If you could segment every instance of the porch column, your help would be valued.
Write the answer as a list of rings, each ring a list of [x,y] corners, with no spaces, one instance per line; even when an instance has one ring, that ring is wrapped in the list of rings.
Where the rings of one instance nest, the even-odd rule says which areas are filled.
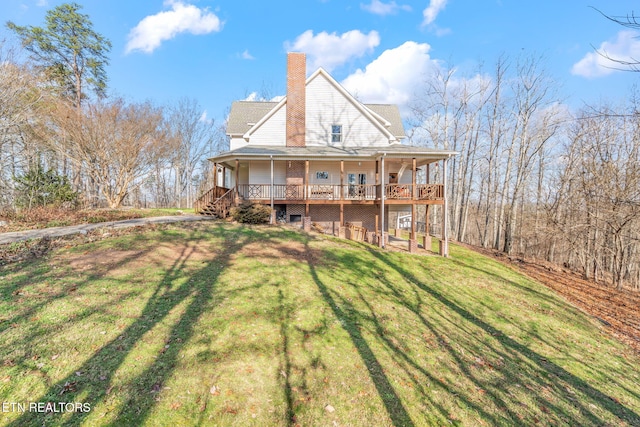
[[[214,193],[215,195],[217,185],[218,175],[218,168],[217,163],[214,162],[213,167],[214,167],[213,182]]]
[[[375,162],[375,181],[376,185],[380,185],[381,184],[380,180],[379,167],[379,162],[377,159]],[[380,198],[379,194],[376,194],[376,198]],[[378,191],[378,189],[375,190]]]
[[[238,194],[239,171],[239,161],[240,160],[236,159],[235,164],[235,169],[236,167],[235,174],[235,192],[237,198]]]
[[[384,169],[385,164],[384,160],[387,153],[383,153],[381,157],[381,180],[380,189],[381,193],[380,202],[380,218],[381,226],[379,242],[379,246],[383,248],[385,247],[384,237],[385,233],[384,231],[385,225],[385,209],[384,205],[385,201],[385,194],[386,192],[384,187],[385,185],[385,167]]]
[[[412,158],[412,189],[411,196],[412,194],[411,213],[411,227],[410,238],[408,244],[409,252],[412,253],[417,252],[418,244],[417,246],[416,231],[416,210],[417,190],[416,169],[417,163],[416,158]]]
[[[342,159],[340,162],[340,200],[344,200],[344,162]]]
[[[309,218],[309,199],[310,195],[309,180],[309,160],[305,160],[305,176],[304,180],[305,188],[304,186],[305,208],[305,216]]]
[[[270,200],[271,214],[270,223],[275,225],[276,221],[274,207],[274,161],[272,156],[270,156]]]
[[[344,196],[344,160],[340,160],[340,185],[339,190],[340,196],[339,194],[340,206],[339,204],[340,215],[339,219],[340,223],[340,227],[344,227],[344,202],[343,204]]]
[[[449,253],[448,248],[448,209],[447,186],[447,173],[448,159],[443,159],[443,174],[442,172],[443,180],[443,202],[442,209],[443,207],[442,230],[442,238],[440,246],[440,256],[448,257]]]
[[[416,201],[418,198],[418,189],[416,185],[416,160],[415,156],[411,162],[411,235],[409,238],[409,252],[413,253],[418,251],[418,241],[416,238]]]

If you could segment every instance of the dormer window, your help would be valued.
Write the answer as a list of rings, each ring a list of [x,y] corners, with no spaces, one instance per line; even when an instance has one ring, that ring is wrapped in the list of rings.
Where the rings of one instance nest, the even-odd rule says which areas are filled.
[[[331,128],[331,142],[334,143],[338,143],[342,142],[342,125],[332,125]]]

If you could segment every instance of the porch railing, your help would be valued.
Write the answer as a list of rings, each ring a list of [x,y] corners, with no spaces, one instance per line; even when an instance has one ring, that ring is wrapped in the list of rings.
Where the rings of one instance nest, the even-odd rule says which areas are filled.
[[[273,200],[376,200],[380,199],[379,185],[372,184],[360,185],[351,184],[339,185],[322,184],[296,185],[274,184],[273,189]],[[413,184],[387,184],[385,188],[385,198],[392,200],[443,200],[443,184],[416,184],[415,198]],[[271,184],[239,184],[238,189],[239,196],[248,200],[271,200]]]
[[[201,195],[199,198],[194,201],[194,209],[195,213],[199,213],[212,204],[230,190],[221,186],[217,186],[213,187]]]

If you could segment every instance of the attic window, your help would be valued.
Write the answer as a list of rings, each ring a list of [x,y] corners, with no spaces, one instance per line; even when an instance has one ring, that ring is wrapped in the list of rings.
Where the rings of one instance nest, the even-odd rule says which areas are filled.
[[[342,142],[342,126],[340,125],[332,125],[331,128],[331,142],[334,143],[339,142],[337,143]]]

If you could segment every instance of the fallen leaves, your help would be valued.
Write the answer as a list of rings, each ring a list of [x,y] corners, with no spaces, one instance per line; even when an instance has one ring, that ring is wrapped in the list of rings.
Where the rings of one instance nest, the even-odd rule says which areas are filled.
[[[70,382],[66,381],[61,390],[60,395],[70,392],[75,392],[77,389],[77,381]]]

